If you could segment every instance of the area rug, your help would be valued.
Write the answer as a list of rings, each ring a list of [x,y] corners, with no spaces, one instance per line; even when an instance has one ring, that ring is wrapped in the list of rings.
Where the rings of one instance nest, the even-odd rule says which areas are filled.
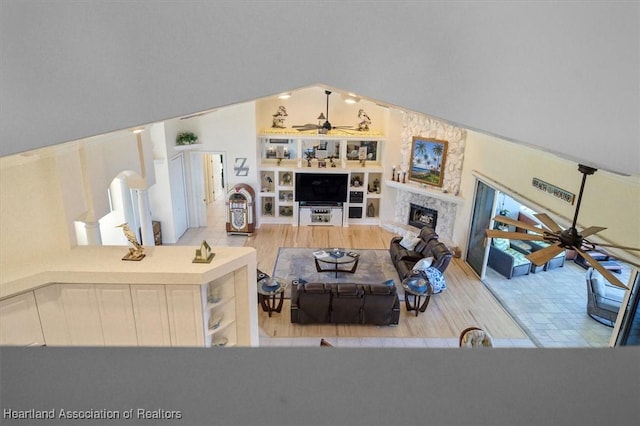
[[[388,280],[392,279],[398,290],[399,298],[403,300],[404,293],[397,273],[390,259],[389,251],[385,249],[349,249],[360,254],[359,264],[355,273],[339,272],[336,279],[334,272],[317,272],[312,252],[323,249],[315,248],[291,248],[283,247],[279,249],[272,276],[282,278],[290,283],[294,280],[302,279],[308,282],[341,283],[352,283],[367,284],[382,283]],[[290,297],[290,289],[286,289],[285,297]]]

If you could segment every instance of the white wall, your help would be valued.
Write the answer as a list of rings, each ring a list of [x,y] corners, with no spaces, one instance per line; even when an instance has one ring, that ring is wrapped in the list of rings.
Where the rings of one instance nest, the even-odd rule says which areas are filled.
[[[227,190],[236,184],[243,183],[251,185],[255,191],[259,191],[256,185],[258,180],[256,150],[256,113],[254,103],[250,102],[227,107],[211,114],[187,121],[193,121],[193,128],[198,135],[203,144],[200,151],[218,151],[223,152],[226,158],[226,168],[224,172],[227,183]],[[237,158],[248,158],[245,166],[249,168],[247,176],[238,176],[234,170]]]
[[[396,206],[394,202],[388,200],[395,200],[398,192],[395,188],[387,187],[384,182],[391,179],[392,169],[394,165],[398,171],[403,157],[401,149],[402,140],[401,136],[402,132],[402,126],[404,113],[394,109],[389,109],[389,115],[387,140],[383,148],[381,159],[384,168],[383,185],[383,196],[386,201],[381,203],[380,208],[380,217],[381,223],[388,223],[394,220]]]
[[[2,209],[0,235],[2,254],[2,263],[33,259],[34,255],[53,253],[76,245],[76,220],[94,221],[110,212],[107,189],[118,173],[128,169],[140,173],[140,164],[136,137],[130,132],[117,132],[113,134],[94,138],[80,142],[73,142],[24,154],[2,157],[0,203]],[[151,149],[150,141],[143,139],[145,155],[150,155]],[[151,181],[155,181],[153,167],[146,172]],[[85,191],[91,191],[89,200]],[[84,146],[84,155],[80,152]]]
[[[67,226],[69,236],[71,245],[75,245],[76,242],[80,244],[86,244],[86,231],[83,224],[75,224],[76,220],[95,222],[98,220],[93,215],[93,203],[87,200],[85,188],[85,178],[82,171],[83,166],[81,156],[77,146],[75,144],[66,149],[56,149],[55,158],[57,169],[57,175],[60,181],[60,188]]]
[[[152,124],[148,129],[152,147],[154,160],[150,167],[153,167],[156,180],[155,184],[149,188],[149,193],[150,208],[153,220],[161,221],[162,238],[164,243],[175,243],[177,239],[175,232],[174,217],[172,205],[171,186],[169,175],[168,145],[166,135],[165,122]]]
[[[60,185],[59,170],[52,154],[45,152],[26,157],[22,156],[4,157],[0,163],[0,231],[0,261],[2,265],[13,265],[25,262],[25,267],[39,256],[67,250],[70,246],[69,229]]]

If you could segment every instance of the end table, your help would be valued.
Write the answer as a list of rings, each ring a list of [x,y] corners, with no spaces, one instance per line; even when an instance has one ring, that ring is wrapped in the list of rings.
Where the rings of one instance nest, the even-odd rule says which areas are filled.
[[[273,277],[265,277],[257,282],[258,300],[264,312],[268,312],[268,316],[271,317],[273,312],[281,313],[284,297],[284,292],[288,285],[287,281],[281,278]]]

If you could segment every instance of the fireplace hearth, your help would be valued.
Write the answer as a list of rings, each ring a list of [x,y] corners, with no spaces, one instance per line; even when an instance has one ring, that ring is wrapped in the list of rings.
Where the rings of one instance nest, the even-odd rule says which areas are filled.
[[[437,210],[432,209],[415,204],[411,203],[408,221],[408,224],[417,228],[423,228],[425,225],[435,230],[436,229],[438,213]]]

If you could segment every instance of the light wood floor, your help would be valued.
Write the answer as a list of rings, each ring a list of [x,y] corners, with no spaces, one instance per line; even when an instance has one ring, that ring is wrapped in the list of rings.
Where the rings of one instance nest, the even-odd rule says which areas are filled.
[[[445,272],[447,288],[443,293],[433,296],[426,312],[417,317],[408,314],[402,304],[399,326],[387,327],[355,325],[309,325],[291,324],[289,311],[290,305],[287,299],[281,314],[275,314],[270,318],[263,311],[259,309],[259,322],[261,329],[271,337],[410,337],[433,338],[457,338],[462,330],[469,326],[477,326],[486,330],[495,338],[505,338],[520,339],[527,338],[524,333],[463,261],[455,258]],[[327,247],[387,249],[393,234],[377,226],[351,226],[347,228],[329,227],[293,227],[289,225],[271,225],[261,225],[258,232],[247,239],[245,245],[253,247],[257,250],[258,268],[270,274],[273,271],[279,247]]]

